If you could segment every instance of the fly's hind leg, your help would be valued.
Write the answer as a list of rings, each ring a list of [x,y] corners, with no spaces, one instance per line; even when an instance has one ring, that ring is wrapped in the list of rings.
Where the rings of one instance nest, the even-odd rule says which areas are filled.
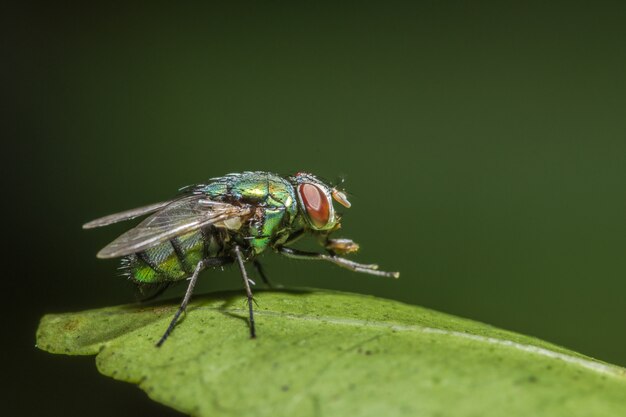
[[[250,280],[245,269],[244,260],[239,247],[235,245],[233,251],[238,263],[242,276],[244,284],[244,287],[246,291],[249,314],[250,337],[255,339],[256,335],[254,316],[253,305],[254,300],[252,292],[250,286]]]
[[[221,266],[233,262],[232,258],[228,257],[223,257],[221,258],[209,258],[199,261],[196,266],[192,275],[189,279],[189,284],[182,302],[165,332],[156,344],[156,347],[161,347],[175,327],[180,316],[185,310],[191,298],[199,274],[204,268],[209,267]]]

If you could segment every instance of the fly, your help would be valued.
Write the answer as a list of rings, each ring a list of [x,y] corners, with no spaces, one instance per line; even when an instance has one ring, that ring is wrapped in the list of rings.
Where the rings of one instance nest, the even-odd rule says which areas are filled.
[[[180,306],[156,346],[160,347],[169,336],[189,302],[199,274],[204,269],[236,263],[240,270],[248,303],[250,338],[256,338],[253,305],[253,295],[245,266],[245,262],[252,262],[264,282],[270,285],[256,256],[269,248],[284,256],[297,259],[325,261],[353,271],[380,276],[398,278],[400,273],[380,271],[376,264],[362,264],[351,261],[342,256],[356,252],[360,247],[350,239],[330,238],[331,234],[340,228],[340,216],[334,211],[333,200],[346,208],[351,206],[345,194],[308,173],[300,173],[286,177],[266,172],[242,172],[211,179],[208,183],[184,187],[176,198],[100,218],[82,225],[84,229],[96,228],[147,215],[149,216],[106,246],[97,254],[98,258],[121,258],[123,272],[133,281],[139,284],[167,284],[188,279],[188,287]],[[306,252],[290,246],[305,234],[316,236],[326,253]]]

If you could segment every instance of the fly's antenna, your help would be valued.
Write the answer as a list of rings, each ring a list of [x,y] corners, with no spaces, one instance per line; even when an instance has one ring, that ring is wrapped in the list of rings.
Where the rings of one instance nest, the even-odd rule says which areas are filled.
[[[343,186],[344,183],[346,182],[347,174],[343,173],[341,173],[336,176],[335,181],[331,182],[334,187]]]
[[[342,173],[337,176],[337,180],[333,184],[333,196],[335,200],[339,202],[346,207],[349,208],[350,204],[347,199],[347,195],[353,196],[353,193],[347,193],[342,185],[346,182],[347,174]]]

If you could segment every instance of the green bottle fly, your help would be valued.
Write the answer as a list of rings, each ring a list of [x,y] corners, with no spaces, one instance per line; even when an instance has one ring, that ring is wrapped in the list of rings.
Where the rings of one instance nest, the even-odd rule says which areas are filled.
[[[301,173],[287,177],[265,172],[243,172],[212,179],[208,184],[199,184],[183,188],[175,199],[107,216],[85,224],[84,229],[99,227],[149,214],[139,225],[123,234],[100,251],[97,256],[101,258],[122,258],[122,268],[130,279],[140,284],[164,284],[189,279],[188,289],[181,305],[157,346],[166,340],[189,301],[199,273],[206,268],[237,263],[241,271],[248,299],[251,338],[256,336],[252,303],[253,298],[244,263],[251,260],[264,281],[268,282],[256,257],[268,248],[288,257],[299,259],[327,261],[351,270],[370,274],[397,278],[400,273],[379,271],[377,265],[355,263],[341,256],[357,251],[359,245],[348,239],[332,239],[329,235],[340,227],[340,219],[333,206],[333,200],[348,208],[350,204],[343,192],[326,184],[311,174]],[[289,246],[305,234],[315,235],[327,253],[302,252]]]

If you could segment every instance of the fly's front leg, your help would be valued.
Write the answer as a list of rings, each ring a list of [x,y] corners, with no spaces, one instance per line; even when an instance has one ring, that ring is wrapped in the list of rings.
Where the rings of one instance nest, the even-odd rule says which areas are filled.
[[[365,273],[373,275],[386,277],[399,278],[399,272],[393,272],[379,271],[377,264],[360,264],[335,255],[329,255],[311,252],[307,252],[285,247],[278,247],[277,250],[282,254],[290,258],[308,260],[318,260],[330,262],[347,269],[357,272]]]
[[[182,302],[165,332],[156,344],[156,347],[161,347],[175,327],[180,316],[186,309],[192,294],[200,272],[206,267],[221,266],[232,262],[232,258],[226,257],[221,258],[209,258],[199,261],[196,266],[192,275],[189,279],[189,284]]]
[[[253,303],[253,295],[250,286],[250,280],[245,269],[244,260],[239,247],[235,245],[233,251],[238,263],[242,276],[245,290],[246,290],[249,313],[250,337],[255,339],[256,335],[254,318]]]

